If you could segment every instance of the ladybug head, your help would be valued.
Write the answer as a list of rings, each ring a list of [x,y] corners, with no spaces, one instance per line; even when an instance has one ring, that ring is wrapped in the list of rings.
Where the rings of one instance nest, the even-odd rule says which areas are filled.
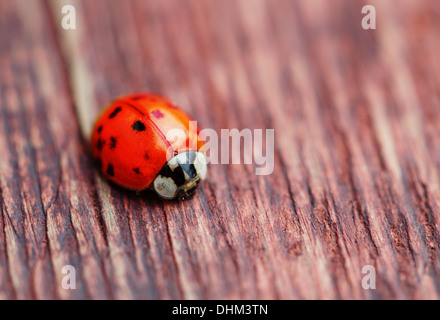
[[[153,183],[153,188],[160,197],[167,199],[174,199],[185,200],[192,196],[195,192],[202,178],[203,181],[206,177],[207,171],[207,160],[205,156],[202,152],[194,151],[186,151],[178,154],[169,160],[165,166],[161,170]]]

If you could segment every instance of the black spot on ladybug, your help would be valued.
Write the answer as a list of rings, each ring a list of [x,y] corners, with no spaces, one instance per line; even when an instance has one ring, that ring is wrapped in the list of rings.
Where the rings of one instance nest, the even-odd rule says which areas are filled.
[[[107,173],[108,175],[113,177],[114,175],[114,168],[112,164],[109,164],[107,168]]]
[[[133,168],[133,170],[136,174],[140,174],[140,172],[139,168]]]
[[[97,146],[96,146],[99,152],[100,151],[101,151],[105,143],[100,139],[98,139]]]
[[[103,126],[102,125],[98,127],[97,132],[100,133],[102,132]]]
[[[144,160],[149,160],[150,159],[148,154],[146,153],[144,157],[146,159]]]
[[[121,107],[117,107],[110,115],[109,118],[112,119],[115,117],[116,117],[116,116],[122,109]]]
[[[145,124],[140,121],[136,121],[132,126],[132,128],[136,131],[145,131],[146,129]]]
[[[109,144],[110,149],[112,149],[116,148],[117,140],[116,138],[112,137],[110,139],[110,146]]]

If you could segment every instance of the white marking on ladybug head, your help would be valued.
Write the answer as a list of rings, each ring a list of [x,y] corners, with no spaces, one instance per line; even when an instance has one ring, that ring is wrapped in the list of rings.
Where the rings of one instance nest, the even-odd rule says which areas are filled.
[[[178,167],[179,163],[177,160],[179,158],[177,158],[179,154],[175,156],[168,161],[167,164],[173,171]]]
[[[166,177],[159,175],[158,175],[154,181],[154,189],[162,198],[169,199],[174,199],[176,196],[178,187],[174,181],[171,177]]]
[[[196,157],[193,163],[198,176],[203,180],[207,179],[206,178],[207,172],[207,159],[204,153],[200,152],[196,152]]]

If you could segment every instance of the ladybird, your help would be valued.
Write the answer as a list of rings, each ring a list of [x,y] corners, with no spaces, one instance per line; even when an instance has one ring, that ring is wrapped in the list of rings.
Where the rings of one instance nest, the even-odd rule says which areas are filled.
[[[161,198],[185,200],[194,194],[201,180],[205,180],[207,173],[207,163],[205,155],[201,149],[204,142],[199,140],[199,128],[190,124],[191,118],[185,113],[165,98],[151,94],[133,94],[118,98],[105,108],[96,121],[91,140],[92,153],[100,168],[103,175],[111,181],[125,188],[136,191],[143,191],[151,187]],[[184,133],[186,137],[167,139],[167,133],[173,129],[177,129]]]

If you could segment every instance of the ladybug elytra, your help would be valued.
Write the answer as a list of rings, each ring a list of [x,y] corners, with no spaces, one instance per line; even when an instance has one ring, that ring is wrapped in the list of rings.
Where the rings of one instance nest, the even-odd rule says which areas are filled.
[[[140,191],[151,188],[161,197],[167,199],[186,199],[194,194],[201,180],[206,179],[207,169],[207,163],[205,155],[200,149],[204,143],[198,139],[198,128],[191,125],[191,119],[180,109],[164,98],[150,94],[133,94],[116,99],[102,112],[95,125],[92,136],[92,154],[99,164],[102,172],[109,180],[125,188]],[[171,139],[166,135],[171,130],[177,130],[184,133],[184,137]]]

